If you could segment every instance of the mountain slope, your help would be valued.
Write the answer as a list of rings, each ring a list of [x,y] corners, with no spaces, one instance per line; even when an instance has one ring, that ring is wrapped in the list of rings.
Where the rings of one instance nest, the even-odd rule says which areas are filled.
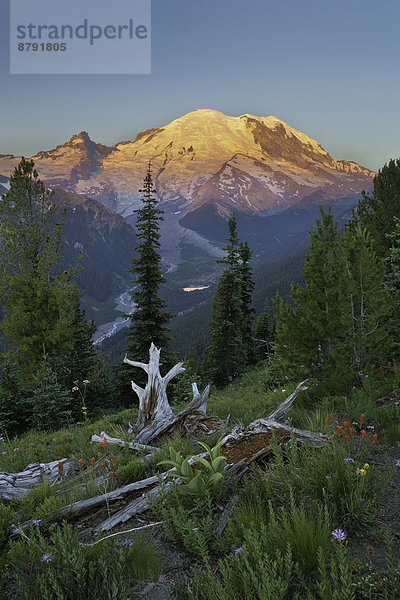
[[[299,204],[313,202],[316,196],[325,203],[357,195],[371,186],[374,173],[354,162],[334,160],[319,143],[273,116],[261,117],[245,114],[239,117],[231,117],[215,110],[203,109],[186,114],[163,127],[157,127],[141,132],[134,141],[125,141],[110,147],[94,143],[85,131],[73,136],[69,142],[50,151],[37,153],[33,158],[41,176],[49,185],[98,199],[107,206],[126,217],[137,207],[139,195],[147,165],[151,161],[158,198],[164,205],[164,209],[176,215],[177,219],[204,206],[210,207],[225,219],[233,210],[247,214],[274,213]],[[0,174],[9,175],[20,159],[4,154],[0,159]]]

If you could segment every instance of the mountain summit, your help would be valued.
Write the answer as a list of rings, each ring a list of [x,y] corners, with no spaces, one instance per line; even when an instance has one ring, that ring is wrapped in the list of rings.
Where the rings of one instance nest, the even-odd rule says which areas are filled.
[[[162,127],[155,127],[139,133],[134,141],[122,142],[110,147],[93,142],[84,130],[56,149],[39,153],[32,157],[43,180],[50,186],[96,198],[120,214],[127,216],[137,207],[139,193],[148,162],[152,164],[153,176],[159,199],[163,202],[165,209],[185,214],[207,209],[226,217],[232,210],[249,214],[265,214],[278,212],[295,205],[316,202],[325,203],[359,195],[362,190],[371,188],[374,172],[351,161],[334,160],[319,143],[274,116],[259,117],[248,114],[232,117],[211,109],[201,109],[189,113]],[[7,155],[0,157],[0,174],[10,175],[20,158]]]

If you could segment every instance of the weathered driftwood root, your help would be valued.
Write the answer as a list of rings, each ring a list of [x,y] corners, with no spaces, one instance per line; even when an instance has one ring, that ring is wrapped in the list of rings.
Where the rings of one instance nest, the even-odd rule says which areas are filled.
[[[101,432],[100,436],[93,434],[90,441],[94,442],[103,443],[104,439],[106,440],[107,444],[111,445],[115,445],[123,447],[127,446],[129,448],[134,450],[145,451],[151,454],[155,453],[159,449],[154,446],[145,445],[140,443],[134,442],[127,442],[119,438],[114,438],[110,436],[104,432]]]
[[[167,398],[166,387],[173,377],[185,371],[181,363],[176,364],[163,378],[160,373],[160,350],[151,344],[148,364],[132,361],[125,357],[124,362],[132,366],[141,368],[147,373],[148,379],[146,387],[142,388],[132,381],[132,388],[139,397],[139,410],[138,419],[134,429],[137,442],[142,443],[157,439],[161,436],[174,434],[178,432],[185,432],[192,435],[199,429],[208,433],[214,432],[219,425],[217,418],[207,417],[206,412],[208,398],[210,390],[209,385],[200,395],[196,383],[192,383],[193,398],[187,407],[177,415],[173,413]]]
[[[64,458],[59,461],[54,461],[47,463],[35,463],[28,465],[24,471],[17,473],[10,473],[0,472],[0,499],[7,500],[13,500],[20,501],[30,491],[41,484],[46,479],[51,486],[60,481],[60,476],[59,463],[63,463],[63,478],[79,470],[77,464]]]

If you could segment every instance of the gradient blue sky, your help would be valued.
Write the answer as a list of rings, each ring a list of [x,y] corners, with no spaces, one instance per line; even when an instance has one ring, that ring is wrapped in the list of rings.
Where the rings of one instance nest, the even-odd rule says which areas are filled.
[[[9,74],[9,8],[7,0],[0,0],[0,153],[31,155],[40,150],[47,150],[65,142],[76,132],[86,130],[94,141],[109,145],[134,138],[139,131],[155,126],[161,126],[196,108],[212,108],[234,116],[247,113],[263,116],[274,115],[319,141],[335,158],[353,160],[376,170],[391,158],[400,156],[400,0],[195,0],[152,0],[152,74],[123,76],[34,76]],[[111,0],[99,0],[100,11],[102,3]]]

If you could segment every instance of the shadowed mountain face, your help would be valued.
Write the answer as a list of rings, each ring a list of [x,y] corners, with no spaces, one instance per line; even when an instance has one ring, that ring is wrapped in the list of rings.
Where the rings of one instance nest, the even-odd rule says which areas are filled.
[[[51,201],[58,209],[57,221],[61,219],[62,212],[66,209],[64,233],[66,241],[61,251],[62,258],[58,267],[62,270],[72,264],[76,264],[77,256],[83,255],[83,267],[77,278],[78,286],[97,302],[102,302],[119,292],[126,289],[130,284],[133,277],[127,272],[131,267],[137,243],[137,238],[131,226],[121,217],[96,200],[59,189],[51,197]],[[3,176],[0,180],[0,196],[9,190],[9,180]]]
[[[359,195],[362,190],[371,188],[374,173],[354,162],[336,161],[314,140],[274,117],[258,117],[246,114],[239,117],[231,117],[214,110],[203,109],[191,112],[163,127],[157,127],[141,132],[134,141],[125,141],[110,147],[93,142],[85,131],[73,136],[70,141],[53,150],[40,152],[32,157],[42,178],[49,186],[84,195],[98,200],[124,217],[129,216],[138,205],[143,179],[148,162],[151,161],[157,195],[165,211],[176,215],[176,220],[193,213],[213,212],[226,219],[232,211],[249,215],[277,213],[291,207],[312,202],[330,203]],[[0,158],[0,174],[10,175],[20,158],[2,154]]]

